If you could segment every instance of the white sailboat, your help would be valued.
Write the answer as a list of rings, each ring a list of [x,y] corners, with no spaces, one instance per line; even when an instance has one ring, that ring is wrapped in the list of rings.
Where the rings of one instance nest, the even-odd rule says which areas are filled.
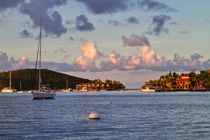
[[[73,90],[70,88],[68,88],[68,79],[66,79],[66,89],[62,91],[67,92],[71,92]]]
[[[20,80],[20,88],[18,92],[19,93],[23,93],[22,89],[22,85]]]
[[[14,88],[13,90],[12,88],[11,75],[11,70],[10,72],[9,70],[10,74],[9,87],[5,87],[4,90],[3,88],[1,92],[7,92],[7,93],[11,92],[15,92]]]
[[[49,85],[45,84],[46,85],[41,85],[41,46],[42,30],[42,17],[40,20],[40,38],[39,42],[38,49],[37,59],[39,63],[39,71],[38,90],[32,91],[32,98],[35,99],[54,99],[55,97],[55,93],[54,91],[50,89]]]

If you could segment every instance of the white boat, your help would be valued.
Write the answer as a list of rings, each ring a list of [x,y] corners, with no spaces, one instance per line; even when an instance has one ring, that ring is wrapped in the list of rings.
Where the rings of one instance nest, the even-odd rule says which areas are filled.
[[[147,89],[142,89],[139,91],[146,92],[155,92],[156,90],[152,88],[148,87],[145,88]]]
[[[39,77],[38,90],[36,90],[32,91],[32,98],[35,99],[54,99],[56,94],[55,93],[55,92],[50,89],[49,85],[41,85],[41,46],[42,30],[42,17],[40,20],[40,38],[38,48],[37,54],[37,58],[39,66]]]
[[[49,88],[49,85],[41,85],[40,89],[38,90],[33,91],[31,92],[32,94],[33,99],[54,99],[55,97],[55,92]]]
[[[65,92],[69,92],[74,91],[70,88],[66,89],[61,91]]]
[[[30,90],[29,89],[28,93],[32,93],[34,91]]]
[[[20,83],[20,88],[18,92],[19,93],[23,93],[22,89],[21,80]]]
[[[12,89],[11,75],[11,70],[10,72],[10,76],[9,80],[10,78],[9,82],[9,86],[11,87],[5,87],[4,90],[3,88],[1,92],[7,92],[8,93],[17,91],[14,89]]]
[[[3,91],[0,92],[8,92],[6,93],[14,92],[14,90],[9,87],[7,87],[1,90]]]
[[[70,88],[68,88],[68,79],[66,79],[66,89],[61,91],[66,92],[71,92],[73,90]]]

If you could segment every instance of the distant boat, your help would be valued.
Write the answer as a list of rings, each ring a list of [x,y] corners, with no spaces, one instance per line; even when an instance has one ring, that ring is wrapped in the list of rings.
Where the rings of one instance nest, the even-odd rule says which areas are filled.
[[[18,92],[19,93],[23,93],[22,89],[21,80],[20,83],[20,88]]]
[[[28,93],[32,93],[34,91],[30,90],[29,89]]]
[[[14,90],[9,87],[5,87],[4,90],[3,88],[1,92],[6,92],[11,93],[9,92],[14,92]]]
[[[68,88],[68,79],[66,79],[66,89],[61,91],[66,92],[71,92],[73,90],[70,88]]]
[[[37,61],[39,65],[39,69],[38,90],[36,90],[32,91],[32,98],[35,99],[54,99],[55,97],[55,92],[51,90],[49,85],[48,84],[42,85],[41,84],[41,46],[42,30],[42,17],[40,20],[40,38],[38,47],[37,56]],[[35,68],[35,70],[37,66],[37,62]]]
[[[139,91],[146,92],[155,92],[156,90],[152,88],[148,87],[144,88],[146,89],[142,89]]]
[[[7,93],[11,92],[15,92],[17,90],[13,89],[12,88],[11,75],[11,71],[9,71],[10,76],[8,77],[10,77],[9,80],[9,87],[5,87],[1,92],[9,92]]]

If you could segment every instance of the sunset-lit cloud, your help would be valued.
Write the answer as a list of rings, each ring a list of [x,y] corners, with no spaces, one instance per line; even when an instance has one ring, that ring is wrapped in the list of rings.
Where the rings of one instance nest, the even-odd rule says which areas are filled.
[[[84,45],[82,46],[80,46],[80,48],[83,53],[83,55],[77,57],[76,60],[75,64],[74,64],[76,68],[76,69],[81,70],[95,70],[96,68],[95,63],[95,59],[96,59],[100,56],[102,56],[102,52],[101,54],[97,49],[96,42],[89,42],[83,41]]]

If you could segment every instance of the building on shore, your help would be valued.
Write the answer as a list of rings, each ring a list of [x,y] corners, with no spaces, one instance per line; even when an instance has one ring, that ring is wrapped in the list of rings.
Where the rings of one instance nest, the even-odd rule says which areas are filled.
[[[96,91],[111,90],[121,90],[125,88],[126,87],[122,86],[119,82],[119,84],[109,83],[105,83],[101,82],[103,83],[81,83],[76,85],[76,89],[74,90],[79,91]]]
[[[176,85],[174,85],[174,88],[178,90],[190,90],[190,83],[191,85],[190,79],[190,75],[188,74],[186,74],[182,76],[182,78],[176,81]]]

